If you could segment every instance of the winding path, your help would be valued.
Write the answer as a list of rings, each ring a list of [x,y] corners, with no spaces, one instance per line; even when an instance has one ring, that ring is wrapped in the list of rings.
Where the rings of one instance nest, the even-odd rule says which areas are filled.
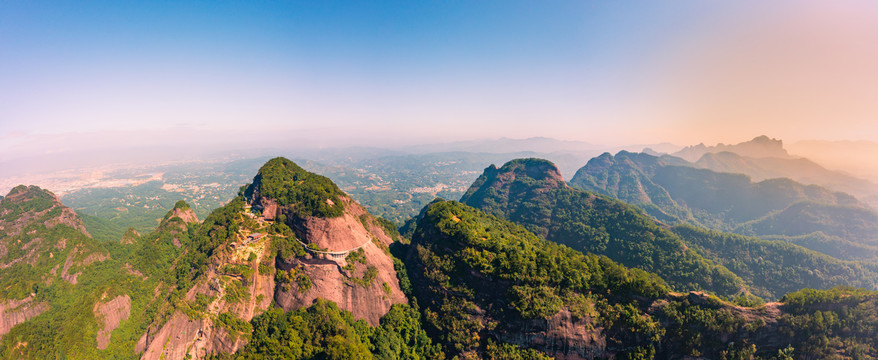
[[[303,243],[297,238],[294,239],[303,246],[307,252],[314,254],[328,254],[333,260],[340,259],[344,259],[350,252],[355,251],[363,247],[371,241],[371,239],[367,239],[364,243],[354,248],[348,250],[332,252],[328,251],[321,251],[312,249],[308,247],[308,244]]]

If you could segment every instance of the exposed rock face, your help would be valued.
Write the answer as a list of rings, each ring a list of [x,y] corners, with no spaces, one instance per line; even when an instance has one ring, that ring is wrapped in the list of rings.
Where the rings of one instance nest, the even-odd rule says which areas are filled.
[[[336,302],[341,309],[351,311],[356,318],[364,319],[375,326],[393,303],[406,303],[407,299],[399,287],[398,279],[387,247],[393,240],[364,208],[342,193],[328,179],[307,172],[285,159],[273,159],[264,166],[245,193],[254,209],[260,209],[264,220],[286,219],[286,223],[294,232],[300,242],[313,245],[330,252],[342,252],[336,256],[313,252],[304,258],[278,259],[276,265],[279,270],[300,272],[310,279],[311,284],[302,288],[296,283],[279,285],[273,297],[277,304],[288,311],[311,305],[315,299],[320,298]],[[284,194],[299,191],[300,198],[316,202],[307,204],[284,203],[265,195],[271,193]],[[342,211],[328,216],[312,216],[315,212],[301,211],[304,206],[317,207],[325,205]],[[353,265],[346,262],[343,253],[362,248],[366,259]],[[269,193],[265,184],[273,186]]]
[[[7,300],[0,303],[0,340],[14,326],[38,315],[45,311],[49,308],[48,304],[44,302],[35,304],[32,297],[18,300]]]
[[[8,237],[13,237],[19,235],[22,229],[34,221],[42,221],[47,228],[52,228],[60,224],[69,226],[90,237],[82,221],[74,211],[63,205],[53,193],[35,186],[27,186],[21,185],[12,189],[8,195],[2,201],[5,205],[0,208],[0,216],[4,216],[10,213],[19,206],[26,206],[30,209],[9,220],[0,222],[0,235],[4,234]],[[56,208],[60,208],[60,214],[49,217],[44,216]]]
[[[134,268],[131,264],[127,263],[124,264],[124,265],[128,273],[139,277],[144,280],[148,278],[139,271],[135,269]]]
[[[184,359],[190,344],[197,339],[205,320],[192,320],[178,310],[153,338],[146,340],[142,338],[138,345],[140,347],[141,342],[149,341],[149,345],[141,358],[144,359]],[[148,337],[146,333],[143,337]]]
[[[70,269],[74,266],[84,267],[96,262],[105,261],[110,257],[106,254],[98,253],[91,253],[78,261],[74,260],[80,252],[80,248],[76,248],[69,252],[61,272],[61,278],[75,286],[78,282],[78,276],[82,274],[82,270],[71,274]]]
[[[255,203],[261,207],[264,219],[271,221],[275,220],[277,216],[278,212],[278,206],[276,201],[272,199],[266,198],[261,196],[257,196]]]
[[[60,224],[63,224],[71,227],[81,232],[85,235],[90,237],[91,236],[85,227],[84,223],[72,209],[63,206],[60,215],[51,218],[43,224],[48,228],[52,228]],[[58,200],[57,205],[62,206],[59,201]]]
[[[139,352],[145,350],[140,359],[184,359],[188,358],[197,359],[221,353],[233,353],[247,343],[239,336],[232,336],[223,328],[216,325],[211,319],[191,319],[178,310],[172,316],[170,320],[155,334],[147,333],[140,339],[135,350]]]
[[[169,229],[173,235],[177,232],[186,232],[189,224],[197,224],[199,221],[194,212],[189,205],[182,201],[179,201],[164,217],[159,225],[159,228]],[[127,232],[126,235],[130,235]]]
[[[345,207],[345,211],[342,216],[333,218],[311,217],[302,218],[291,212],[285,212],[288,218],[289,225],[298,232],[302,239],[307,243],[312,243],[329,251],[344,251],[358,247],[373,239],[387,245],[391,244],[393,240],[371,221],[363,221],[359,219],[369,217],[368,212],[361,206],[349,198],[341,199]]]
[[[146,359],[200,358],[221,353],[233,353],[246,343],[242,336],[224,326],[220,319],[232,317],[236,321],[249,321],[266,310],[274,303],[288,311],[309,306],[318,298],[336,302],[341,309],[351,311],[355,317],[376,325],[393,304],[408,301],[400,288],[388,247],[393,241],[367,211],[346,196],[334,198],[344,204],[343,213],[336,217],[305,216],[293,209],[301,204],[278,205],[278,200],[263,196],[259,190],[260,176],[247,192],[250,204],[259,216],[247,211],[237,214],[242,225],[239,232],[213,250],[208,269],[185,295],[188,303],[207,303],[206,309],[193,310],[202,314],[196,319],[180,311],[175,312],[166,323],[152,325],[138,342],[136,349]],[[288,237],[296,237],[298,241],[332,251],[362,250],[363,258],[346,267],[344,256],[334,257],[329,254],[310,253],[304,256],[281,259],[274,241],[296,244],[296,240]],[[289,228],[281,234],[271,231],[271,222],[285,218]],[[277,272],[286,272],[297,278],[281,284],[275,283]],[[303,181],[289,183],[281,181],[282,186],[299,186]],[[170,214],[165,218],[172,222],[176,215]],[[298,281],[305,276],[307,281]]]
[[[340,309],[351,311],[356,319],[364,319],[374,326],[378,324],[380,319],[394,303],[406,303],[407,299],[399,287],[398,280],[392,261],[385,247],[394,241],[376,225],[365,209],[349,198],[342,198],[346,210],[342,216],[330,218],[309,217],[301,218],[289,211],[285,211],[290,227],[294,229],[302,242],[316,245],[329,251],[346,251],[361,247],[365,254],[365,264],[356,264],[353,272],[343,269],[344,262],[322,259],[301,259],[279,260],[278,267],[285,270],[299,268],[310,278],[313,285],[307,289],[300,289],[297,284],[292,284],[288,291],[280,287],[275,294],[275,302],[287,311],[309,306],[318,298],[336,302]],[[350,278],[362,278],[371,266],[377,271],[374,279],[364,286],[355,282]]]
[[[81,232],[86,236],[90,236],[82,221],[75,212],[62,204],[54,194],[47,190],[42,189],[36,186],[27,186],[21,185],[12,189],[9,194],[3,201],[7,201],[12,204],[20,204],[31,203],[38,204],[31,210],[16,217],[12,223],[4,223],[0,224],[0,229],[5,230],[8,236],[14,236],[18,235],[22,228],[34,220],[39,219],[55,208],[61,208],[60,214],[56,215],[44,220],[43,223],[47,228],[52,228],[60,224],[69,226]],[[8,214],[11,210],[8,207],[0,211],[0,216]]]
[[[350,311],[356,319],[364,319],[372,325],[377,326],[381,317],[387,312],[394,303],[407,303],[405,296],[399,288],[392,261],[372,242],[363,247],[367,258],[366,266],[374,266],[378,269],[377,276],[365,286],[350,282],[347,274],[340,268],[338,264],[330,260],[314,259],[310,260],[296,259],[294,264],[281,263],[280,268],[300,266],[305,274],[310,278],[313,285],[306,289],[302,289],[296,284],[292,284],[289,290],[279,288],[275,295],[275,302],[287,311],[309,306],[318,298],[324,299],[335,302],[342,309]],[[351,274],[356,277],[363,277],[364,270]],[[389,293],[384,287],[384,283],[388,285]]]
[[[137,230],[133,228],[129,228],[123,235],[122,239],[120,239],[120,243],[126,245],[134,244],[135,243],[140,239],[141,235]]]
[[[3,218],[0,222],[0,269],[4,269],[19,263],[25,263],[36,266],[41,259],[41,255],[48,253],[49,263],[61,261],[53,259],[56,254],[63,253],[67,247],[68,241],[85,240],[89,235],[82,222],[78,217],[75,212],[61,204],[55,196],[50,192],[35,186],[28,187],[21,185],[11,190],[8,196],[0,202],[0,214]],[[51,229],[59,225],[68,226],[80,232],[82,237],[72,236],[76,239],[51,235],[51,231],[41,228]],[[20,254],[11,258],[7,256],[10,252]],[[49,271],[42,271],[47,277]],[[51,283],[51,279],[46,279],[47,283]],[[31,230],[23,232],[27,227]]]
[[[239,334],[231,334],[213,320],[220,314],[225,313],[243,321],[249,321],[255,316],[265,311],[270,306],[274,296],[275,286],[272,274],[261,274],[259,264],[272,262],[274,255],[271,251],[270,241],[266,238],[262,242],[252,245],[256,259],[249,260],[250,251],[243,247],[235,248],[225,245],[218,249],[205,276],[186,293],[186,301],[191,304],[197,303],[199,297],[206,297],[210,300],[205,310],[206,316],[201,319],[191,319],[185,314],[179,311],[175,312],[169,321],[157,328],[151,327],[140,339],[135,350],[143,353],[142,359],[173,359],[190,357],[200,358],[221,353],[233,353],[246,343]],[[249,278],[224,273],[227,265],[248,266],[251,272]],[[246,287],[246,297],[231,302],[225,295],[240,283]]]
[[[498,335],[501,340],[521,346],[537,348],[556,359],[587,359],[602,358],[607,355],[606,336],[603,332],[603,328],[595,328],[595,322],[589,318],[579,318],[573,315],[568,309],[564,308],[556,314],[545,320],[541,319],[511,324],[505,324],[507,329]]]
[[[194,211],[190,208],[183,209],[175,207],[172,211],[172,217],[177,217],[181,219],[188,224],[194,223],[198,223],[199,221]]]
[[[121,321],[127,320],[130,316],[131,304],[131,298],[128,294],[118,296],[106,303],[100,302],[96,303],[93,309],[96,318],[100,319],[102,325],[97,335],[98,349],[106,349],[110,341],[110,334],[120,325]]]

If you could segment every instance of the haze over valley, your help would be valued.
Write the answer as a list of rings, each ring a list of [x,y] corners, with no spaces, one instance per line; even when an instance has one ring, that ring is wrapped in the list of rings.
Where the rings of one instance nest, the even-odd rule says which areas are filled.
[[[878,359],[878,70],[878,5],[868,1],[746,1],[728,2],[343,2],[0,2],[0,192],[0,359],[765,359]]]

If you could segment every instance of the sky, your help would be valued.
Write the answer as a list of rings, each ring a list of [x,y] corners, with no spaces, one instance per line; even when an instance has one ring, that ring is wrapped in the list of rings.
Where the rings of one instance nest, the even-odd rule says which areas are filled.
[[[720,142],[735,143],[763,134],[786,140],[878,140],[878,1],[349,1],[33,1],[0,0],[0,163],[35,152],[49,154],[91,147],[157,146],[177,144],[228,146],[241,142],[298,142],[319,145],[393,145],[504,137],[519,138],[540,136],[610,145],[669,142],[683,145]]]

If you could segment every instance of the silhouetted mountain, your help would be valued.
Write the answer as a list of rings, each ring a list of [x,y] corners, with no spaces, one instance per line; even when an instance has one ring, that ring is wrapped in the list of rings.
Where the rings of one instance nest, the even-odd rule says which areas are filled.
[[[755,181],[760,181],[775,178],[789,178],[801,183],[822,186],[837,191],[849,193],[874,206],[878,193],[878,187],[875,183],[839,172],[829,170],[808,159],[802,158],[751,158],[729,152],[707,153],[696,162],[694,166],[719,172],[738,173],[748,175]]]
[[[770,138],[764,135],[755,138],[749,141],[732,145],[728,145],[720,143],[714,146],[707,146],[702,143],[694,146],[689,146],[670,155],[682,158],[691,162],[695,162],[704,155],[710,153],[729,152],[736,153],[742,156],[756,158],[790,158],[789,153],[784,149],[782,140]]]

